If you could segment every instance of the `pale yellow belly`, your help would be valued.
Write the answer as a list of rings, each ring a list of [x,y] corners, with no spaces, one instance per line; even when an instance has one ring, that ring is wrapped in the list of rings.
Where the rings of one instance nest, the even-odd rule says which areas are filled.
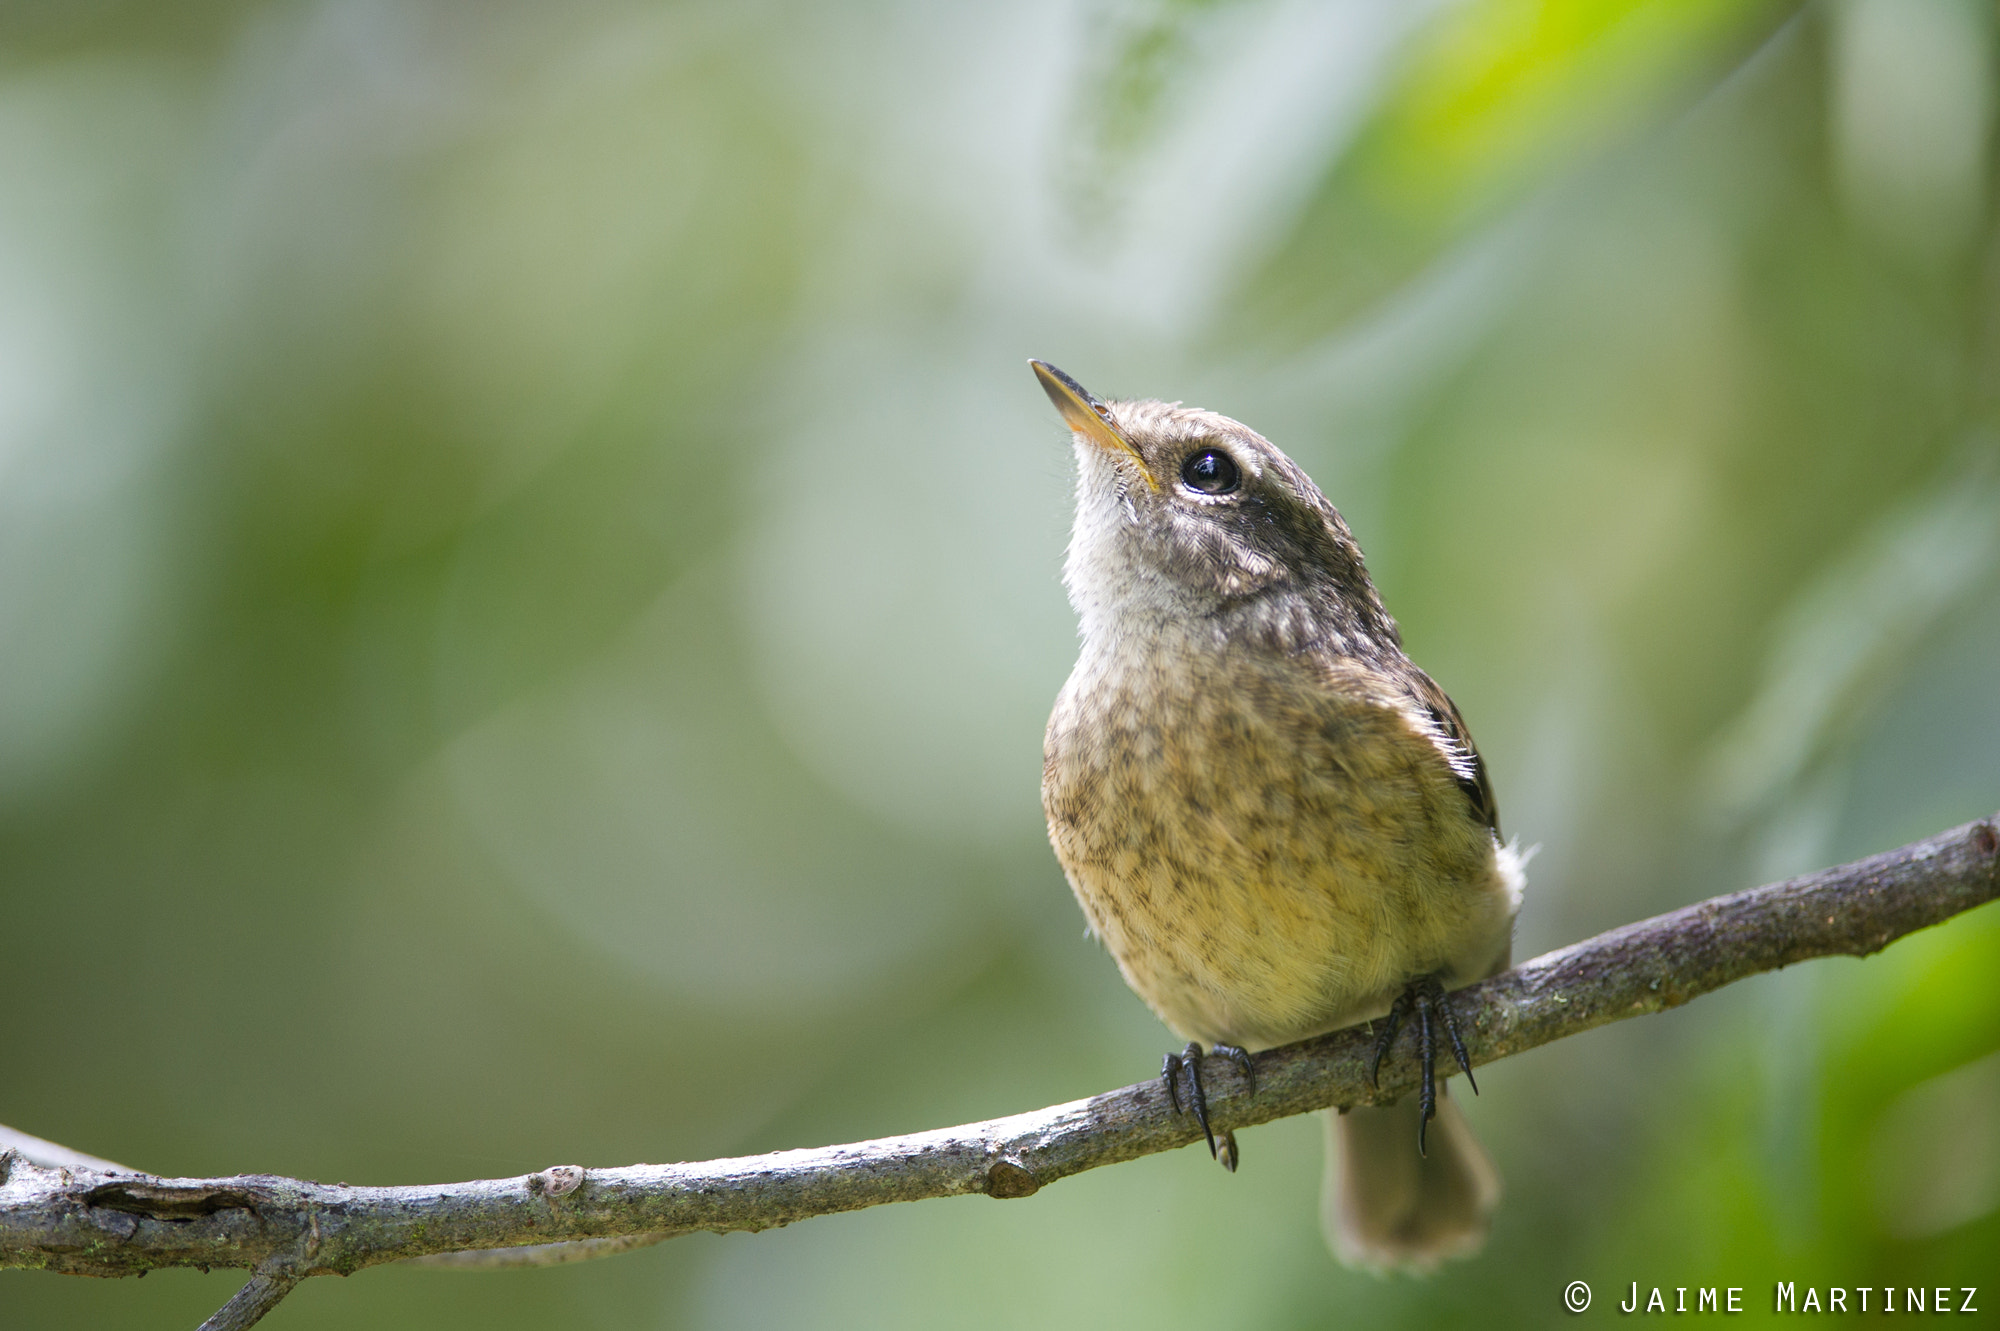
[[[1381,1015],[1412,977],[1440,972],[1452,988],[1503,967],[1507,956],[1506,883],[1497,865],[1483,882],[1431,888],[1429,918],[1390,920],[1368,905],[1396,895],[1381,885],[1323,880],[1299,885],[1249,881],[1210,884],[1194,901],[1152,876],[1114,877],[1086,868],[1069,872],[1076,896],[1133,990],[1182,1038],[1262,1049]]]
[[[1074,680],[1051,719],[1043,788],[1052,841],[1079,902],[1135,992],[1182,1038],[1260,1049],[1376,1016],[1416,976],[1442,972],[1449,986],[1469,982],[1506,964],[1519,869],[1475,818],[1437,749],[1398,712],[1363,702],[1317,699],[1291,709],[1251,689],[1143,709],[1113,696],[1079,697]]]

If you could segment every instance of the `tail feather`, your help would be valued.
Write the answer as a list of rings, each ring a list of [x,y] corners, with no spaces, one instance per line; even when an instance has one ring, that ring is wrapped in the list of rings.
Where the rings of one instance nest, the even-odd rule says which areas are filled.
[[[1327,1112],[1328,1157],[1321,1222],[1330,1247],[1343,1263],[1364,1268],[1419,1273],[1432,1271],[1445,1259],[1472,1255],[1483,1245],[1500,1192],[1500,1176],[1455,1103],[1441,1095],[1427,1133],[1427,1155],[1417,1154],[1418,1109],[1415,1095],[1390,1106]]]

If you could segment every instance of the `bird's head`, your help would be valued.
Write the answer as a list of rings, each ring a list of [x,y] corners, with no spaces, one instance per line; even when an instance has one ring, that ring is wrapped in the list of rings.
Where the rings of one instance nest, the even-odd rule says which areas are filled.
[[[1218,413],[1152,400],[1100,401],[1064,372],[1039,360],[1029,362],[1073,435],[1079,471],[1075,522],[1064,577],[1086,638],[1168,626],[1208,625],[1225,638],[1254,633],[1293,650],[1315,641],[1350,650],[1397,642],[1396,630],[1368,579],[1359,549],[1342,518],[1303,470],[1261,435]]]

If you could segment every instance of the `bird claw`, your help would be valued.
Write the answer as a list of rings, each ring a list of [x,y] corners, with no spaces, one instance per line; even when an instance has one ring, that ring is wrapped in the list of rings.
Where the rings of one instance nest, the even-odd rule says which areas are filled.
[[[1248,1094],[1254,1094],[1256,1085],[1255,1070],[1250,1054],[1240,1047],[1216,1043],[1205,1056],[1198,1042],[1190,1042],[1183,1051],[1165,1055],[1161,1077],[1176,1113],[1191,1111],[1201,1127],[1212,1156],[1233,1173],[1240,1158],[1233,1133],[1226,1130],[1218,1136],[1211,1126],[1201,1072],[1205,1057],[1220,1057],[1233,1064],[1244,1077]],[[1184,1107],[1181,1086],[1184,1079],[1186,1087],[1186,1103]]]
[[[1369,1067],[1370,1085],[1378,1084],[1379,1067],[1405,1020],[1411,1018],[1417,1034],[1421,1068],[1419,1140],[1420,1155],[1425,1154],[1427,1124],[1436,1114],[1435,1061],[1435,1029],[1441,1025],[1444,1036],[1473,1093],[1479,1093],[1448,995],[1438,975],[1430,975],[1413,980],[1391,1006],[1383,1032],[1376,1041]]]

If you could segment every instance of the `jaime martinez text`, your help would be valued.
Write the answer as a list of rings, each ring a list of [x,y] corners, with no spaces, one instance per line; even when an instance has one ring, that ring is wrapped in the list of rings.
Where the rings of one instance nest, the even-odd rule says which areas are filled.
[[[1799,1286],[1796,1282],[1776,1282],[1770,1306],[1777,1312],[1977,1313],[1977,1287],[1834,1287]],[[1618,1305],[1619,1312],[1734,1313],[1745,1311],[1742,1287],[1655,1287],[1643,1292],[1635,1281]],[[1575,1297],[1583,1282],[1575,1282],[1565,1296],[1567,1306],[1578,1313],[1588,1306],[1589,1296]]]

